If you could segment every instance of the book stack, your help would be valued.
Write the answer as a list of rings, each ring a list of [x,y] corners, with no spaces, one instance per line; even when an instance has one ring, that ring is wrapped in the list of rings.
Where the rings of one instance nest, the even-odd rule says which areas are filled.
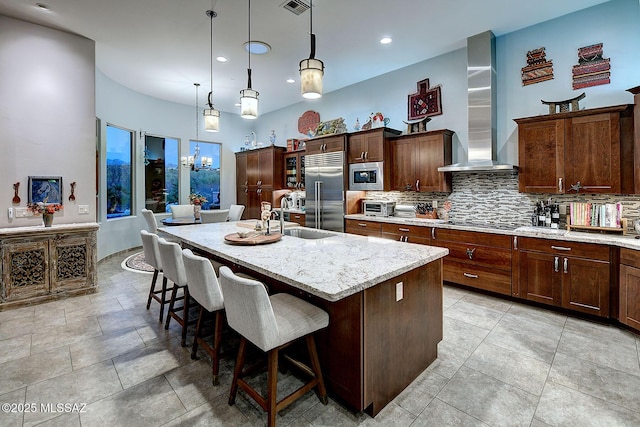
[[[577,226],[581,226],[607,228],[620,228],[622,219],[622,204],[619,202],[614,204],[610,203],[604,204],[573,202],[569,206],[569,219],[570,225]]]

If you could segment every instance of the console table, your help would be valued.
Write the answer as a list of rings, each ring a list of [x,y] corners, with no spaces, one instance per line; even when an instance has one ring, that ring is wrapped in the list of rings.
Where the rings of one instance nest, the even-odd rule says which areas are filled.
[[[41,226],[6,228],[0,229],[0,276],[2,280],[0,284],[0,310],[12,307],[27,305],[68,296],[94,292],[97,285],[97,253],[96,246],[98,223],[79,223],[77,224],[63,224],[45,228]]]

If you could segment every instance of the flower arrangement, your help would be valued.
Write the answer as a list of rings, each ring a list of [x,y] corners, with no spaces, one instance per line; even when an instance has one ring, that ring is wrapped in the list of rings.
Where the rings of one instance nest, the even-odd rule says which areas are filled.
[[[27,206],[28,210],[34,214],[52,214],[63,209],[63,207],[61,204],[53,203],[40,202],[33,204],[28,204]]]
[[[207,202],[207,198],[197,193],[191,193],[189,196],[190,204],[196,205],[200,205]]]

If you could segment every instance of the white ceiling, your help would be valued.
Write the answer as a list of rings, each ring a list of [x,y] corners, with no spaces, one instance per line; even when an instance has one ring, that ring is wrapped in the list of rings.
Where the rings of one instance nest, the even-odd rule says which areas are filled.
[[[0,14],[82,35],[96,41],[96,67],[110,78],[136,91],[173,102],[193,105],[195,96],[193,82],[201,83],[199,105],[204,106],[210,84],[210,21],[205,12],[212,7],[219,15],[214,20],[214,57],[222,55],[230,60],[225,63],[213,62],[214,105],[222,111],[238,112],[239,91],[247,86],[248,55],[242,45],[248,38],[248,0],[38,0],[51,7],[47,13],[34,6],[37,0],[0,0]],[[324,89],[326,93],[466,46],[466,38],[489,29],[497,36],[607,1],[599,0],[316,0],[313,4],[313,28],[317,38],[316,58],[325,62]],[[276,110],[304,100],[299,94],[298,62],[309,55],[309,11],[298,16],[280,7],[286,0],[252,0],[251,38],[269,43],[273,50],[265,56],[251,56],[253,89],[260,91],[260,114]],[[378,42],[383,35],[393,37],[393,43],[385,46]],[[295,84],[286,83],[287,78],[297,79]]]

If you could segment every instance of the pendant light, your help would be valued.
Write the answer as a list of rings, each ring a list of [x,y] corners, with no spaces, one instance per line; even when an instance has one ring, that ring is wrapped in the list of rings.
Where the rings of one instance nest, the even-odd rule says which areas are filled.
[[[203,110],[205,130],[211,132],[218,132],[219,126],[220,111],[215,108],[212,103],[213,81],[213,18],[217,17],[217,13],[212,10],[207,10],[206,14],[210,19],[210,38],[211,42],[210,55],[210,91],[208,95],[208,107]]]
[[[315,58],[316,39],[312,27],[312,15],[313,7],[312,0],[310,0],[310,39],[311,45],[309,58],[301,60],[299,66],[301,85],[301,92],[303,97],[309,99],[316,99],[322,97],[323,83],[324,65],[322,61]]]
[[[181,164],[186,167],[196,172],[202,169],[212,169],[212,157],[200,156],[199,137],[199,120],[198,93],[199,83],[194,83],[196,96],[195,98],[196,136],[194,154],[187,157],[181,157]]]
[[[251,50],[248,48],[248,81],[247,88],[240,91],[240,96],[241,110],[240,114],[242,118],[249,119],[257,119],[258,115],[258,92],[252,89],[251,74]],[[248,42],[251,43],[251,0],[248,0]]]

